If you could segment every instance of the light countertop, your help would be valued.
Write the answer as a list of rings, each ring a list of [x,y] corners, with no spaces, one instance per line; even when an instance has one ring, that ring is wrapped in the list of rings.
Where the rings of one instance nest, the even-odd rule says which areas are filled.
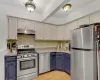
[[[7,51],[5,56],[17,56],[17,52],[11,52]]]

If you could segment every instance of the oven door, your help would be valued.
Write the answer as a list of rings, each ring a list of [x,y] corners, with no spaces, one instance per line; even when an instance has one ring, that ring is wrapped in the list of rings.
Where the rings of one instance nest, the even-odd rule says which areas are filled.
[[[17,76],[21,76],[29,74],[34,73],[38,71],[37,68],[38,68],[37,63],[37,58],[35,57],[31,57],[29,58],[23,58],[17,59]]]

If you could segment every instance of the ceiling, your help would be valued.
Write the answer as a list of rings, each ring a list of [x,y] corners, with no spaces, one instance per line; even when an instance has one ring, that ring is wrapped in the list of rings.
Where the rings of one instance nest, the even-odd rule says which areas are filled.
[[[15,7],[24,8],[25,8],[24,4],[29,0],[0,0],[1,2],[1,3]],[[35,5],[36,3],[36,8],[35,12],[37,12],[42,13],[50,2],[52,1],[50,0],[34,0]]]
[[[76,11],[77,10],[82,7],[83,7],[89,3],[95,0],[72,0],[68,2],[68,3],[72,4],[72,8],[67,12],[65,12],[62,8],[56,12],[53,16],[54,17],[59,17],[60,18],[65,17],[72,12]]]
[[[35,13],[36,11],[35,15],[36,13],[41,15],[43,19],[40,20],[44,22],[45,22],[45,21],[49,23],[55,24],[57,23],[52,23],[50,19],[49,21],[49,17],[51,19],[52,18],[57,19],[55,18],[60,19],[61,19],[66,17],[70,14],[80,9],[81,8],[85,7],[86,6],[94,1],[97,1],[95,0],[33,0],[36,5],[36,8]],[[26,9],[24,5],[28,0],[0,0],[0,3],[3,4],[10,6],[19,8],[24,9]],[[61,8],[67,3],[71,3],[72,4],[72,8],[67,12],[66,12]],[[32,12],[33,14],[31,15],[34,15],[34,12]]]

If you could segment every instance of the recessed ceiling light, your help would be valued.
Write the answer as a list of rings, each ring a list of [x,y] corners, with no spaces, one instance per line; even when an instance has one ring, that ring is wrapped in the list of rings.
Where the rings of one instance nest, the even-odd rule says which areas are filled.
[[[29,0],[29,1],[25,3],[25,8],[26,6],[27,10],[31,12],[35,10],[36,7],[34,2],[32,1],[34,0]]]
[[[67,4],[63,7],[64,11],[68,11],[72,6],[71,4]]]

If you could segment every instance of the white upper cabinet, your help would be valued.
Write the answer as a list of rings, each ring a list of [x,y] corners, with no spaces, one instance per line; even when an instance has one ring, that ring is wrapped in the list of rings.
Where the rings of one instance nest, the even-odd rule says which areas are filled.
[[[35,22],[35,32],[36,30],[35,39],[38,40],[43,40],[44,38],[44,24],[43,23]]]
[[[36,22],[27,20],[26,23],[26,28],[29,30],[35,30],[35,28],[34,23]]]
[[[62,26],[58,26],[57,29],[57,40],[63,40],[64,38],[64,27]]]
[[[79,22],[76,21],[71,22],[68,26],[70,26],[71,30],[78,28],[79,28],[78,24],[77,23]]]
[[[89,21],[89,15],[88,17],[84,17],[78,20],[78,26],[86,24],[87,24],[91,23]]]
[[[90,15],[90,24],[99,22],[100,24],[100,12],[97,13],[92,15]]]
[[[78,26],[77,21],[76,21],[69,23],[65,25],[60,26],[59,25],[57,29],[58,33],[57,34],[58,38],[56,39],[61,40],[70,40],[71,38],[71,31],[76,28],[78,28]]]
[[[70,40],[71,39],[71,35],[72,31],[73,30],[77,28],[78,28],[78,26],[77,21],[73,21],[75,22],[72,22],[64,26],[64,40]]]
[[[53,25],[51,27],[51,33],[50,31],[51,35],[51,40],[57,40],[58,36],[57,38],[57,26]]]
[[[14,18],[9,17],[8,20],[8,39],[17,39],[17,20],[18,19]]]
[[[44,32],[44,40],[51,40],[51,25],[47,24],[45,24],[43,32]]]
[[[57,37],[58,39],[57,34],[57,27],[54,25],[47,24],[36,22],[35,21],[35,26],[36,36],[36,40],[58,40]]]
[[[66,25],[63,26],[64,30],[64,40],[69,40],[70,36],[70,28]]]
[[[26,29],[26,22],[27,24],[26,20],[22,19],[18,19],[18,29]]]
[[[71,39],[71,35],[73,34],[71,34],[74,29],[79,28],[78,23],[77,25],[77,21],[74,21],[68,25],[69,29],[70,33],[69,31],[70,35],[70,39]]]
[[[34,30],[34,21],[26,20],[22,19],[18,19],[18,29],[25,29],[30,30]]]
[[[44,40],[57,40],[57,27],[55,25],[45,24],[44,33]]]

